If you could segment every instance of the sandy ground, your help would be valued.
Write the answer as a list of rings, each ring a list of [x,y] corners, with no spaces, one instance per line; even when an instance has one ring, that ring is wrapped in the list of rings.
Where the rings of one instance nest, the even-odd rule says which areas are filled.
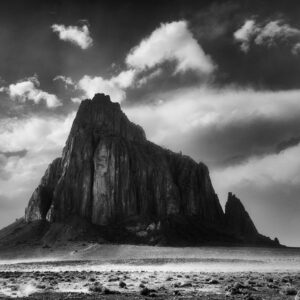
[[[191,272],[187,274],[175,272],[128,272],[118,271],[96,272],[91,271],[39,272],[16,272],[9,271],[0,273],[0,299],[7,299],[11,297],[18,297],[18,299],[145,299],[149,297],[154,297],[158,299],[252,299],[294,299],[300,287],[300,274],[286,273],[281,274],[275,273],[203,273]]]
[[[124,245],[103,245],[88,243],[75,243],[54,248],[48,247],[41,247],[27,249],[23,247],[0,252],[0,299],[8,299],[12,298],[23,299],[49,300],[56,299],[209,299],[300,299],[295,295],[300,291],[299,250],[290,251],[288,256],[282,256],[281,250],[265,249],[237,249],[231,248],[209,249],[153,247],[144,247]],[[268,261],[271,254],[277,265],[281,261],[298,267],[293,270],[268,271],[261,269],[257,271],[251,271],[246,268],[246,262],[251,269],[254,265],[259,268],[269,266],[259,261]],[[200,271],[199,267],[208,261],[215,271]],[[239,272],[232,268],[230,272],[223,272],[224,268],[234,264],[239,267]],[[216,262],[209,257],[217,255],[223,259]],[[184,265],[189,267],[185,270],[181,269]],[[23,263],[16,260],[11,257],[20,259]],[[36,262],[40,259],[49,261]]]

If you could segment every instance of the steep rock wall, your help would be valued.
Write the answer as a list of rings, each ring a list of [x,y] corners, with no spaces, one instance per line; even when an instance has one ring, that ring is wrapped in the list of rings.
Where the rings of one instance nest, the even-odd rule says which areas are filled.
[[[130,122],[120,108],[119,104],[111,102],[108,96],[99,93],[91,100],[86,100],[81,103],[65,146],[61,160],[57,161],[54,175],[51,167],[47,171],[56,181],[50,180],[47,187],[47,180],[39,186],[37,190],[49,189],[51,197],[46,198],[42,192],[35,192],[26,210],[26,220],[42,219],[47,217],[52,221],[62,221],[72,215],[76,215],[86,218],[94,224],[103,225],[134,216],[139,216],[150,219],[162,218],[169,215],[175,215],[198,216],[203,222],[218,223],[223,221],[223,212],[211,183],[207,167],[203,163],[198,164],[190,158],[162,148],[146,140],[145,134],[142,128]],[[47,202],[44,208],[41,204]],[[50,210],[45,212],[45,207]]]
[[[155,244],[186,245],[193,245],[206,243],[221,244],[248,244],[274,246],[280,245],[265,236],[260,235],[241,202],[230,192],[224,214],[211,182],[208,168],[202,163],[197,163],[191,158],[163,148],[147,140],[141,127],[130,122],[117,103],[112,103],[107,95],[97,94],[93,99],[82,101],[74,121],[61,157],[53,161],[49,166],[39,185],[32,195],[25,212],[25,222],[45,220],[55,223],[64,223],[71,219],[84,220],[83,224],[91,224],[95,231],[107,231],[107,237],[114,242],[139,242]],[[123,221],[123,225],[113,231],[109,230]]]

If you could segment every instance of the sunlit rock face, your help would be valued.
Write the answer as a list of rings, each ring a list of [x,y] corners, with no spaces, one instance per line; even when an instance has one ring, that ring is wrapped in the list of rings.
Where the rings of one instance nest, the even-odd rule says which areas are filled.
[[[103,225],[133,216],[138,216],[150,219],[159,219],[169,215],[198,216],[202,222],[219,223],[223,222],[224,215],[211,183],[207,167],[203,163],[198,164],[190,158],[162,148],[146,140],[145,134],[142,128],[130,122],[120,108],[119,104],[111,102],[108,96],[98,94],[91,100],[86,100],[81,103],[61,158],[56,160],[50,165],[39,186],[34,193],[26,210],[26,220],[30,221],[47,218],[51,221],[62,221],[72,215],[76,215],[88,219],[94,224]]]

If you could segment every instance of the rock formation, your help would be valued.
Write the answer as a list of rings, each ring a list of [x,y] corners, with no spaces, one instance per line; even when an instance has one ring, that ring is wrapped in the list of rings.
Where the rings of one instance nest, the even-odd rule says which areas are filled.
[[[226,227],[231,231],[237,235],[243,237],[254,237],[258,235],[258,232],[254,224],[249,215],[246,211],[243,205],[239,199],[233,194],[229,192],[227,202],[225,206],[225,217]]]
[[[252,221],[239,200],[230,194],[224,214],[210,180],[208,168],[202,163],[197,163],[189,157],[167,150],[148,141],[142,128],[130,122],[117,103],[112,103],[109,97],[102,94],[96,94],[93,99],[82,101],[72,127],[61,157],[53,161],[48,168],[39,185],[32,195],[25,213],[26,223],[45,219],[52,223],[62,223],[75,216],[91,223],[99,228],[99,235],[117,226],[122,233],[108,235],[108,239],[113,236],[117,242],[119,237],[134,236],[137,240],[128,239],[134,242],[140,240],[147,243],[165,243],[178,244],[180,239],[181,243],[195,244],[219,242],[238,243],[256,242],[259,235]]]
[[[48,212],[53,201],[53,192],[59,179],[61,175],[61,158],[57,158],[49,165],[44,175],[41,180],[40,185],[36,189],[31,197],[29,204],[25,211],[26,221],[45,220]]]
[[[259,233],[254,224],[248,213],[240,200],[233,193],[229,192],[228,195],[228,199],[225,206],[225,226],[230,233],[237,237],[240,241],[257,244],[269,244],[269,239]],[[275,245],[280,245],[280,244],[277,238],[276,238],[271,242]]]

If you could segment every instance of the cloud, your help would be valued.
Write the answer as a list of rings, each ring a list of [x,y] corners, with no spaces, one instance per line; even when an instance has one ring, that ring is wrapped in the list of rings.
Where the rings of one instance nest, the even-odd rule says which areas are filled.
[[[192,156],[196,161],[204,161],[209,167],[214,187],[224,206],[229,191],[234,192],[242,200],[258,228],[263,233],[273,237],[278,236],[281,242],[291,245],[299,245],[299,239],[295,239],[298,233],[300,206],[299,200],[300,184],[300,165],[299,161],[300,149],[299,143],[300,113],[300,108],[299,104],[300,90],[276,91],[256,91],[252,89],[239,89],[231,87],[226,89],[194,88],[181,89],[156,95],[157,104],[142,104],[123,108],[130,119],[144,128],[147,136],[150,140],[177,152],[181,151],[185,154]],[[277,145],[281,145],[279,153]]]
[[[250,46],[250,42],[251,38],[255,35],[257,29],[256,28],[255,21],[253,20],[246,20],[243,26],[234,33],[234,38],[241,43],[241,47],[242,51],[246,52],[248,51]]]
[[[141,43],[132,49],[126,58],[126,63],[131,67],[140,70],[156,67],[158,65],[166,61],[176,61],[176,73],[183,73],[188,70],[192,70],[204,74],[210,74],[214,71],[215,66],[211,58],[205,54],[203,50],[191,33],[188,28],[188,25],[186,21],[178,21],[174,22],[161,24],[161,26],[152,32],[150,36],[141,41]]]
[[[286,24],[283,24],[281,21],[277,20],[276,21],[272,21],[268,23],[263,27],[260,30],[257,35],[255,39],[255,43],[258,45],[266,45],[269,47],[274,46],[278,40],[282,40],[284,41],[290,39],[288,38],[296,37],[300,37],[300,30],[296,28],[294,28]]]
[[[59,76],[55,76],[53,79],[53,81],[62,81],[64,84],[66,89],[67,88],[70,86],[71,86],[71,87],[75,85],[75,84],[71,77],[67,77],[62,75],[57,75]]]
[[[291,245],[299,245],[299,240],[295,239],[299,225],[300,201],[299,203],[300,167],[299,159],[300,151],[300,145],[286,149],[278,154],[274,154],[262,157],[255,157],[241,164],[221,169],[213,170],[211,174],[214,186],[224,203],[228,191],[234,191],[243,201],[246,205],[257,226],[261,232],[270,234],[274,237],[279,235],[281,242]]]
[[[140,87],[146,84],[150,81],[160,76],[163,72],[161,68],[159,68],[151,72],[150,73],[143,76],[137,81],[137,86]]]
[[[125,108],[126,112],[132,120],[143,126],[148,137],[154,142],[169,147],[175,151],[182,151],[198,160],[201,160],[213,168],[217,168],[239,163],[247,160],[252,157],[266,155],[276,152],[279,143],[299,134],[300,118],[300,109],[298,100],[300,96],[300,90],[275,92],[269,91],[260,92],[252,90],[236,89],[232,88],[217,90],[206,88],[187,88],[159,94],[154,96],[158,101],[154,104],[143,104]]]
[[[291,147],[297,146],[300,142],[300,136],[293,136],[287,140],[284,140],[279,143],[276,148],[276,152],[279,153]]]
[[[83,96],[77,96],[72,98],[72,102],[79,103],[85,97],[92,98],[95,93],[104,93],[110,96],[113,101],[122,102],[126,97],[126,89],[139,89],[150,81],[162,75],[162,70],[159,65],[169,62],[176,62],[175,70],[170,77],[173,77],[179,73],[184,73],[189,70],[206,76],[210,74],[215,70],[215,66],[210,57],[204,53],[201,47],[188,29],[188,25],[186,21],[179,21],[169,23],[163,24],[157,29],[153,31],[151,35],[143,40],[129,52],[126,58],[126,68],[118,74],[108,78],[101,76],[96,76],[84,75],[78,82],[74,82],[71,78],[60,75],[55,77],[54,80],[60,80],[65,83],[65,87],[72,86],[76,89],[83,92]]]
[[[84,91],[86,97],[91,98],[97,93],[101,92],[102,93],[109,95],[113,101],[121,102],[125,97],[125,93],[123,89],[117,84],[113,81],[111,80],[107,80],[100,76],[90,77],[92,76],[84,75],[79,81],[77,85],[77,88],[83,91]]]
[[[298,43],[297,43],[293,46],[292,51],[293,54],[296,55],[300,54],[300,42]]]
[[[97,93],[104,93],[110,96],[113,101],[120,102],[124,99],[126,95],[125,90],[126,88],[130,87],[133,83],[135,76],[135,70],[130,69],[125,71],[120,72],[117,76],[114,76],[109,79],[104,79],[103,77],[99,76],[92,77],[87,75],[83,76],[77,83],[76,87],[84,92],[86,97],[91,98]],[[78,103],[78,98],[74,98],[73,101]]]
[[[46,105],[50,108],[54,108],[62,105],[59,99],[54,95],[39,89],[40,84],[37,76],[33,76],[18,82],[14,84],[11,84],[7,87],[1,89],[6,92],[12,100],[21,102],[32,101],[37,104],[41,102],[41,101],[45,101]]]
[[[252,44],[269,47],[273,47],[283,42],[290,42],[294,45],[291,50],[294,54],[297,48],[294,40],[300,40],[300,29],[292,27],[281,20],[277,20],[271,21],[263,25],[258,23],[254,20],[246,20],[242,27],[234,33],[234,37],[240,44],[242,51],[248,52],[251,45]]]
[[[25,208],[30,197],[50,162],[56,157],[60,156],[75,115],[75,113],[71,113],[66,116],[32,116],[25,119],[11,118],[0,119],[0,189],[1,191],[0,198],[1,205],[3,198],[13,211],[10,215],[10,220],[6,220],[6,224],[14,220],[16,216],[22,216]],[[0,210],[0,218],[6,218],[7,210]]]
[[[27,150],[27,154],[44,149],[50,150],[57,147],[58,145],[62,147],[65,142],[65,138],[71,126],[71,123],[75,115],[73,112],[65,117],[63,116],[32,116],[24,119],[12,118],[0,119],[0,152],[14,154],[21,152],[25,149]],[[21,156],[19,155],[8,155],[11,156]]]
[[[85,99],[78,97],[72,97],[71,100],[73,103],[82,103],[80,102]]]
[[[81,27],[77,26],[64,26],[66,25],[53,24],[51,27],[53,31],[53,32],[58,33],[59,38],[64,41],[68,41],[76,45],[85,50],[86,49],[92,46],[93,42],[93,40],[90,36],[90,34],[89,29],[87,25],[82,25]]]
[[[25,149],[17,151],[0,151],[0,155],[1,154],[8,158],[11,157],[17,156],[18,157],[24,157],[27,153],[28,151]]]

